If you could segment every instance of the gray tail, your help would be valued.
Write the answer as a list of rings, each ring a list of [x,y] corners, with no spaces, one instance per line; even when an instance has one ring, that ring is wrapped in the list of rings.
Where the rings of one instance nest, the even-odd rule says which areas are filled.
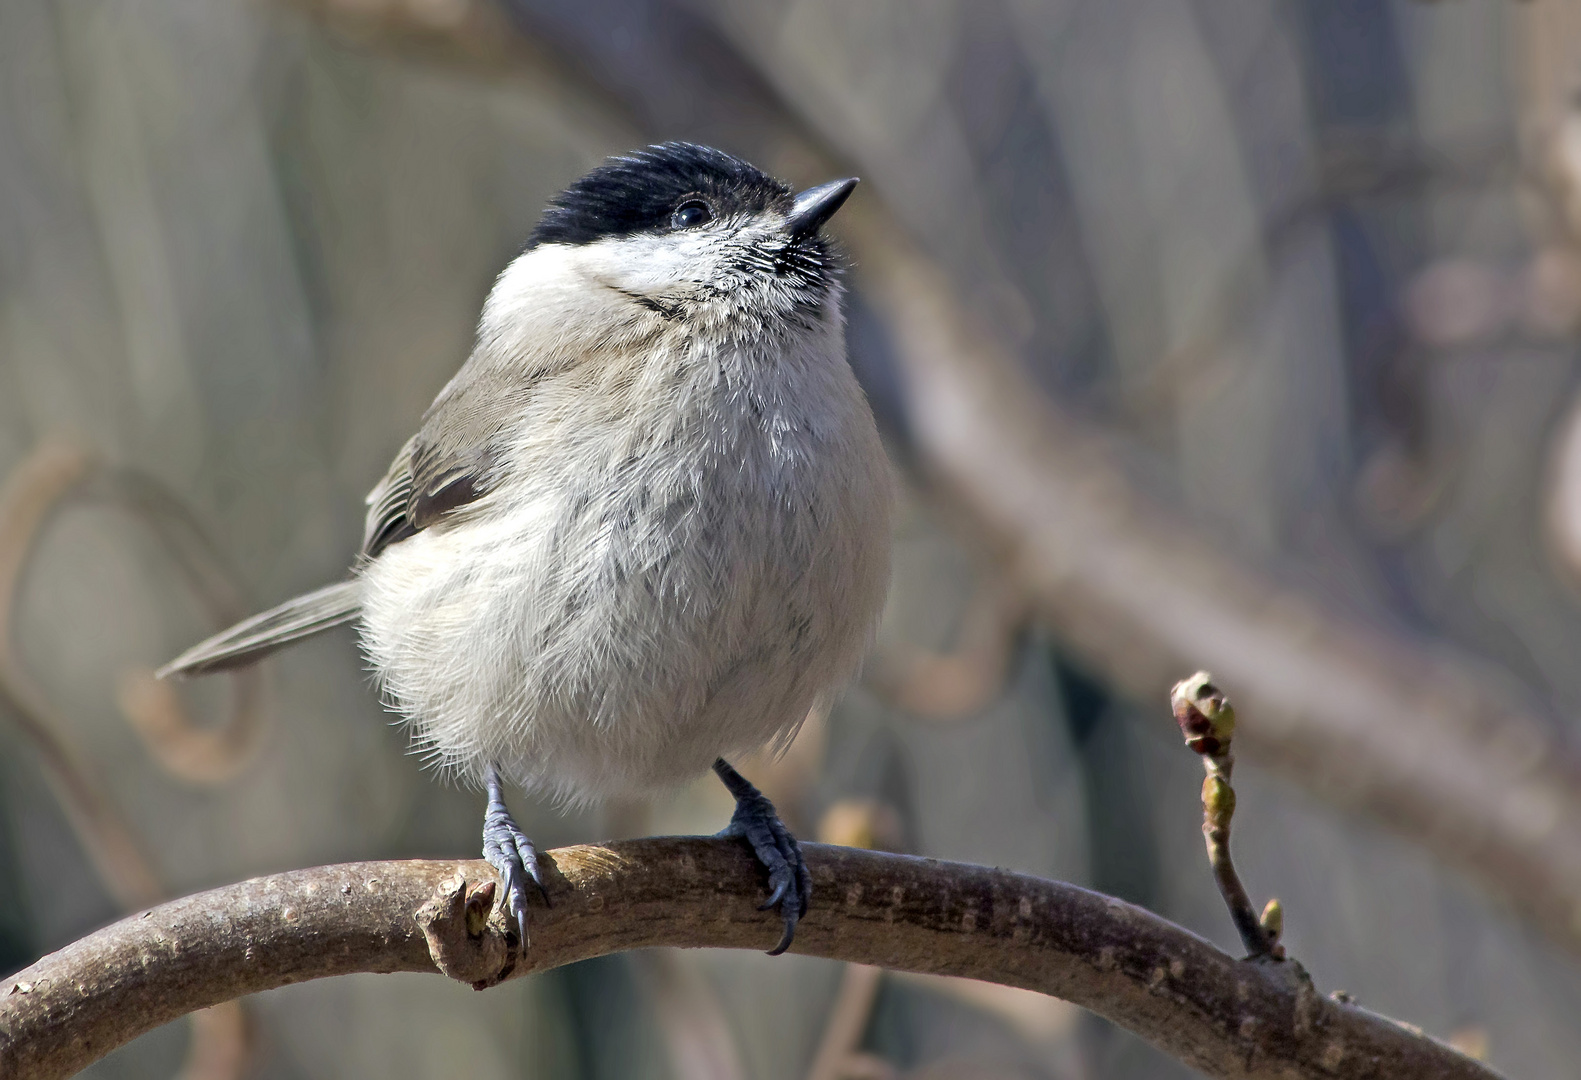
[[[347,580],[292,599],[270,610],[249,618],[194,646],[155,673],[161,679],[174,675],[189,676],[225,670],[250,664],[290,644],[356,619],[360,612],[360,582]]]

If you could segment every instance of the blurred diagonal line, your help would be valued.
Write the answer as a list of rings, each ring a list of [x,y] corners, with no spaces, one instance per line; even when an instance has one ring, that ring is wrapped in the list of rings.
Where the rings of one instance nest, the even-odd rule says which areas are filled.
[[[1335,615],[1304,594],[1279,585],[1224,552],[1141,497],[1110,459],[1101,437],[1039,398],[987,336],[944,314],[937,300],[949,287],[937,270],[891,246],[865,245],[867,281],[902,337],[920,457],[1037,601],[1038,611],[1068,643],[1130,696],[1161,691],[1181,665],[1205,665],[1241,689],[1251,721],[1243,732],[1246,753],[1349,809],[1367,811],[1432,847],[1441,858],[1474,871],[1571,946],[1581,945],[1581,777],[1574,751],[1528,708],[1509,679],[1468,656],[1432,649]]]
[[[747,1075],[727,1016],[716,991],[688,958],[669,950],[647,950],[634,955],[638,977],[650,991],[645,998],[653,1004],[668,1052],[673,1076],[689,1080],[745,1080]]]
[[[1509,676],[1468,655],[1394,635],[1331,612],[1320,601],[1249,566],[1143,496],[1117,462],[1110,435],[1066,412],[1031,382],[1014,349],[961,308],[955,285],[876,198],[854,199],[837,224],[855,259],[857,283],[890,332],[905,394],[910,448],[937,490],[1005,564],[1051,630],[1119,689],[1137,701],[1155,700],[1181,671],[1207,667],[1235,685],[1254,722],[1242,733],[1246,754],[1348,810],[1370,814],[1477,876],[1566,944],[1581,949],[1581,759]],[[844,174],[851,166],[771,86],[693,6],[655,0],[500,0],[519,26],[601,99],[613,95],[654,134],[720,141],[770,167],[812,177]],[[425,35],[393,0],[319,1],[349,20],[352,7],[379,11],[384,30],[358,25],[361,41],[406,41]],[[449,55],[466,57],[470,46],[452,40]]]
[[[852,1063],[870,1021],[871,1015],[884,975],[883,969],[865,965],[847,964],[844,969],[815,1058],[807,1074],[807,1080],[849,1080],[853,1073]]]
[[[150,906],[168,894],[140,843],[104,794],[107,788],[65,740],[66,723],[19,662],[12,643],[15,602],[23,571],[40,532],[63,500],[107,479],[113,492],[124,497],[160,530],[179,536],[170,547],[212,607],[240,609],[239,595],[218,570],[216,561],[194,552],[207,545],[191,516],[150,481],[116,470],[106,470],[88,451],[63,443],[45,443],[18,467],[0,490],[0,701],[43,761],[44,771],[75,832],[117,904],[128,911]],[[240,1001],[228,1001],[193,1014],[188,1055],[177,1080],[230,1080],[243,1074],[252,1056],[250,1025]],[[157,718],[151,705],[130,715],[141,734],[141,725],[161,722],[160,740],[150,745],[162,762],[172,757],[184,766],[203,757],[214,776],[215,754],[181,750],[183,746],[209,747],[211,739],[224,739],[228,757],[239,765],[256,729],[256,676],[238,686],[236,715],[220,734],[191,730],[178,704],[165,704]]]
[[[12,636],[15,601],[21,575],[37,535],[59,502],[84,480],[94,465],[89,453],[64,444],[47,444],[20,465],[0,493],[0,691],[17,725],[41,757],[45,771],[76,832],[112,895],[123,909],[134,909],[154,903],[165,894],[145,853],[104,794],[106,788],[63,738],[68,726],[16,658]]]

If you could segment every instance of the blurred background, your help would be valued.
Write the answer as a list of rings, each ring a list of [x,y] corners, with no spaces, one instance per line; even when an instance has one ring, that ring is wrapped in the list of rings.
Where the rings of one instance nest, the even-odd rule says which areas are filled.
[[[865,182],[833,227],[851,255],[850,346],[905,487],[890,610],[862,683],[779,760],[746,763],[799,834],[1055,875],[1144,905],[1239,954],[1202,854],[1197,764],[1169,722],[1168,685],[1205,665],[1241,708],[1237,861],[1254,899],[1282,898],[1288,946],[1318,982],[1482,1055],[1513,1078],[1573,1076],[1581,1044],[1581,312],[1581,4],[1573,0],[576,0],[0,0],[0,970],[9,971],[155,898],[319,862],[475,854],[481,797],[432,782],[379,705],[349,632],[283,654],[256,674],[166,688],[148,670],[229,619],[343,575],[360,537],[364,496],[467,350],[480,301],[554,192],[608,155],[667,137],[713,142],[801,185],[855,173]],[[1191,1075],[1127,1034],[1060,1001],[962,982],[887,975],[794,956],[662,952],[608,957],[477,993],[429,976],[368,976],[289,987],[152,1033],[90,1069],[93,1078],[539,1077],[752,1080],[987,1077],[1113,1080]],[[730,801],[707,779],[670,801],[565,815],[518,798],[518,818],[540,845],[723,827]]]

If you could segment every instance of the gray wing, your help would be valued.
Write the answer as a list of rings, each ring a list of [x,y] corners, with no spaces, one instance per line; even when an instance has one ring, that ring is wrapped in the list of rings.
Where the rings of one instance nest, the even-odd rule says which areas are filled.
[[[497,479],[496,463],[500,444],[525,403],[528,387],[519,377],[513,379],[480,363],[476,356],[466,364],[430,407],[418,433],[399,450],[386,475],[368,495],[362,556],[371,560],[386,548],[438,522],[445,514],[471,503],[492,489]]]
[[[494,484],[497,447],[525,402],[526,383],[478,364],[473,358],[429,408],[420,431],[401,448],[385,476],[369,495],[362,557],[370,560],[389,547],[440,521],[444,515],[484,495]],[[289,644],[356,620],[360,614],[360,584],[355,578],[297,597],[240,623],[194,646],[159,671],[160,677],[197,675],[248,665]]]
[[[415,435],[399,451],[386,474],[367,496],[366,501],[368,508],[361,554],[366,560],[375,557],[390,544],[406,538],[417,531],[408,518],[413,482],[411,467],[411,453],[416,439]]]

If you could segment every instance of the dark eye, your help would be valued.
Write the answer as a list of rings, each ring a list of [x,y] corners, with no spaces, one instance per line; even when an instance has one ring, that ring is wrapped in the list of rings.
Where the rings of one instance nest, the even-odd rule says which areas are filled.
[[[672,216],[672,227],[679,229],[692,228],[706,224],[713,220],[714,215],[710,207],[703,200],[693,199],[680,204],[675,210]]]

